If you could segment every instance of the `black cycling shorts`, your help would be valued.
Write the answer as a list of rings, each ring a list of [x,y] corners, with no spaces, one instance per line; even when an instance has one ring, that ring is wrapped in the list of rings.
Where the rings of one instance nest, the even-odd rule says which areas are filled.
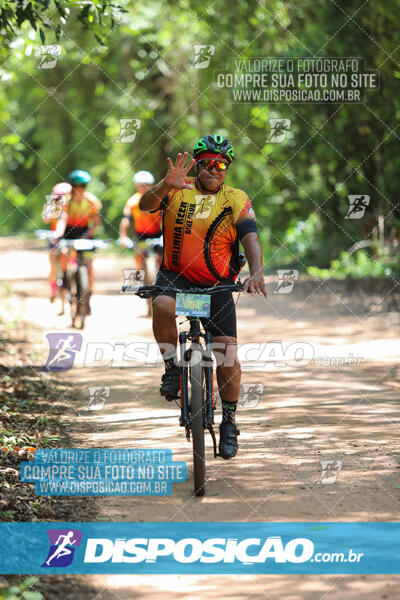
[[[231,291],[224,291],[215,294],[211,294],[211,303],[210,318],[200,318],[205,330],[210,332],[212,336],[237,337],[236,316],[235,305]],[[169,270],[161,269],[158,273],[156,278],[155,285],[173,287],[179,291],[183,291],[193,287],[212,287],[210,286],[198,285],[191,282],[183,276]],[[175,298],[176,294],[172,291],[166,291],[159,294]]]
[[[66,239],[79,239],[85,234],[89,231],[89,227],[87,225],[86,227],[70,226],[67,225],[63,236]]]

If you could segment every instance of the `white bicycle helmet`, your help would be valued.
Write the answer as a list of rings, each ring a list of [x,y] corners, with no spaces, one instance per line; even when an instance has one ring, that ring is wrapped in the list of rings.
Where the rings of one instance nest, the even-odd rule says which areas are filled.
[[[154,176],[148,171],[140,171],[134,174],[133,181],[136,184],[146,184],[150,185],[154,183]]]

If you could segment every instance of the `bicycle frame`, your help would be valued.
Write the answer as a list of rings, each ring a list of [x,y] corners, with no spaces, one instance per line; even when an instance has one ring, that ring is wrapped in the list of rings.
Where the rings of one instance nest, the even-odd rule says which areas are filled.
[[[203,367],[205,382],[205,401],[203,407],[203,427],[209,431],[213,439],[214,451],[214,457],[217,457],[216,442],[215,432],[213,431],[215,403],[214,399],[213,380],[213,361],[211,351],[211,343],[212,337],[210,332],[203,333],[200,328],[200,319],[197,317],[189,317],[190,329],[188,332],[179,332],[179,338],[180,356],[181,358],[179,367],[180,371],[180,401],[181,415],[179,421],[180,425],[185,427],[187,440],[190,441],[191,420],[188,387],[188,375],[189,367],[192,351],[192,345],[196,344],[200,350],[203,363]],[[201,343],[201,339],[205,339],[205,348]],[[190,348],[186,347],[187,341],[191,342]]]

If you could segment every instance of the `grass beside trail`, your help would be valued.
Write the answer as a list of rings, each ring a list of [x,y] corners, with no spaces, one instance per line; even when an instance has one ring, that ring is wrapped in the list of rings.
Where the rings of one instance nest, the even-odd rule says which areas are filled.
[[[82,520],[90,520],[94,502],[92,498],[80,498],[36,496],[33,484],[20,482],[19,469],[21,461],[33,460],[35,449],[42,448],[72,447],[68,434],[68,418],[72,394],[71,389],[31,365],[36,358],[30,339],[28,324],[21,319],[9,288],[2,286],[0,290],[0,304],[2,308],[0,320],[0,521],[28,521],[77,520],[78,515]]]
[[[70,408],[72,396],[72,389],[32,366],[32,361],[36,361],[28,324],[23,322],[16,307],[15,298],[8,287],[0,286],[0,501],[0,522],[43,521],[95,521],[95,498],[36,496],[33,484],[20,482],[20,462],[33,459],[35,450],[39,448],[67,448],[72,446],[68,433]],[[11,599],[39,600],[45,597],[40,593],[40,581],[34,577],[0,576],[0,600]]]

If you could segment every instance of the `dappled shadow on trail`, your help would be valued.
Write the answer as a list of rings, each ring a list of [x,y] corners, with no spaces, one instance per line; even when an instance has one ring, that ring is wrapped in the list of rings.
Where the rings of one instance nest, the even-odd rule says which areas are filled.
[[[291,576],[271,575],[227,575],[134,575],[82,576],[60,575],[58,576],[41,576],[41,588],[45,593],[46,600],[116,600],[142,600],[199,599],[229,598],[231,600],[255,599],[260,600],[322,600],[336,600],[340,598],[348,600],[376,600],[380,598],[391,600],[397,598],[400,576],[334,575],[330,576],[296,575]]]
[[[99,501],[104,519],[112,510],[113,520],[131,520],[133,510],[136,520],[153,520],[155,513],[158,520],[210,520],[210,511],[219,520],[299,520],[299,516],[305,520],[396,520],[400,508],[399,485],[399,442],[400,408],[398,404],[398,389],[390,387],[392,365],[370,363],[340,369],[274,369],[267,373],[244,373],[243,382],[264,382],[265,390],[256,408],[239,407],[237,419],[241,431],[239,455],[231,461],[213,458],[211,439],[207,434],[207,494],[203,499],[192,498],[191,447],[178,423],[179,409],[159,397],[158,388],[161,369],[102,369],[102,385],[111,386],[111,395],[103,410],[96,412],[78,410],[77,418],[80,422],[83,416],[95,427],[88,445],[112,448],[167,448],[173,451],[174,460],[186,460],[188,465],[188,482],[174,485],[173,496],[165,498],[150,498],[137,497],[103,498]],[[342,461],[342,467],[333,485],[320,484],[321,464],[325,460]],[[85,385],[97,385],[98,369],[84,369]],[[80,370],[74,372],[75,385],[79,388]],[[218,411],[216,423],[221,419]]]
[[[312,344],[313,361],[293,367],[270,362],[252,371],[249,364],[243,364],[243,383],[261,383],[265,387],[256,406],[239,406],[237,418],[240,430],[238,456],[229,461],[213,458],[211,439],[207,433],[207,493],[203,498],[192,497],[192,450],[178,421],[179,409],[158,396],[161,365],[139,365],[134,368],[82,367],[47,377],[68,386],[73,392],[65,412],[75,448],[166,448],[172,450],[174,460],[187,461],[187,482],[174,484],[171,497],[101,497],[96,500],[98,521],[205,521],[397,521],[400,507],[399,386],[400,359],[399,314],[393,310],[380,314],[380,297],[371,299],[367,287],[359,292],[328,283],[314,294],[298,285],[290,295],[273,294],[276,278],[267,278],[268,300],[241,296],[237,305],[239,343],[279,341],[285,346],[296,342]],[[252,598],[294,600],[335,600],[340,597],[350,600],[398,599],[399,577],[389,576],[186,576],[151,576],[99,576],[42,578],[48,585],[46,598],[89,600],[196,598]],[[93,299],[93,312],[83,333],[84,343],[100,340],[107,343],[152,340],[151,321],[137,318],[145,311],[145,302],[120,295],[121,268],[131,266],[131,258],[96,258],[95,269],[100,274]],[[31,278],[43,277],[26,285],[13,271],[15,297],[30,296],[21,301],[24,313],[32,322],[34,342],[44,364],[47,356],[46,331],[69,331],[69,320],[56,316],[46,299],[47,256],[35,253]],[[110,386],[110,397],[101,411],[87,411],[88,386]],[[321,461],[336,465],[336,481],[325,482]],[[26,253],[22,253],[15,266],[26,269]],[[356,363],[337,360],[356,356]],[[216,430],[222,415],[217,409]]]

